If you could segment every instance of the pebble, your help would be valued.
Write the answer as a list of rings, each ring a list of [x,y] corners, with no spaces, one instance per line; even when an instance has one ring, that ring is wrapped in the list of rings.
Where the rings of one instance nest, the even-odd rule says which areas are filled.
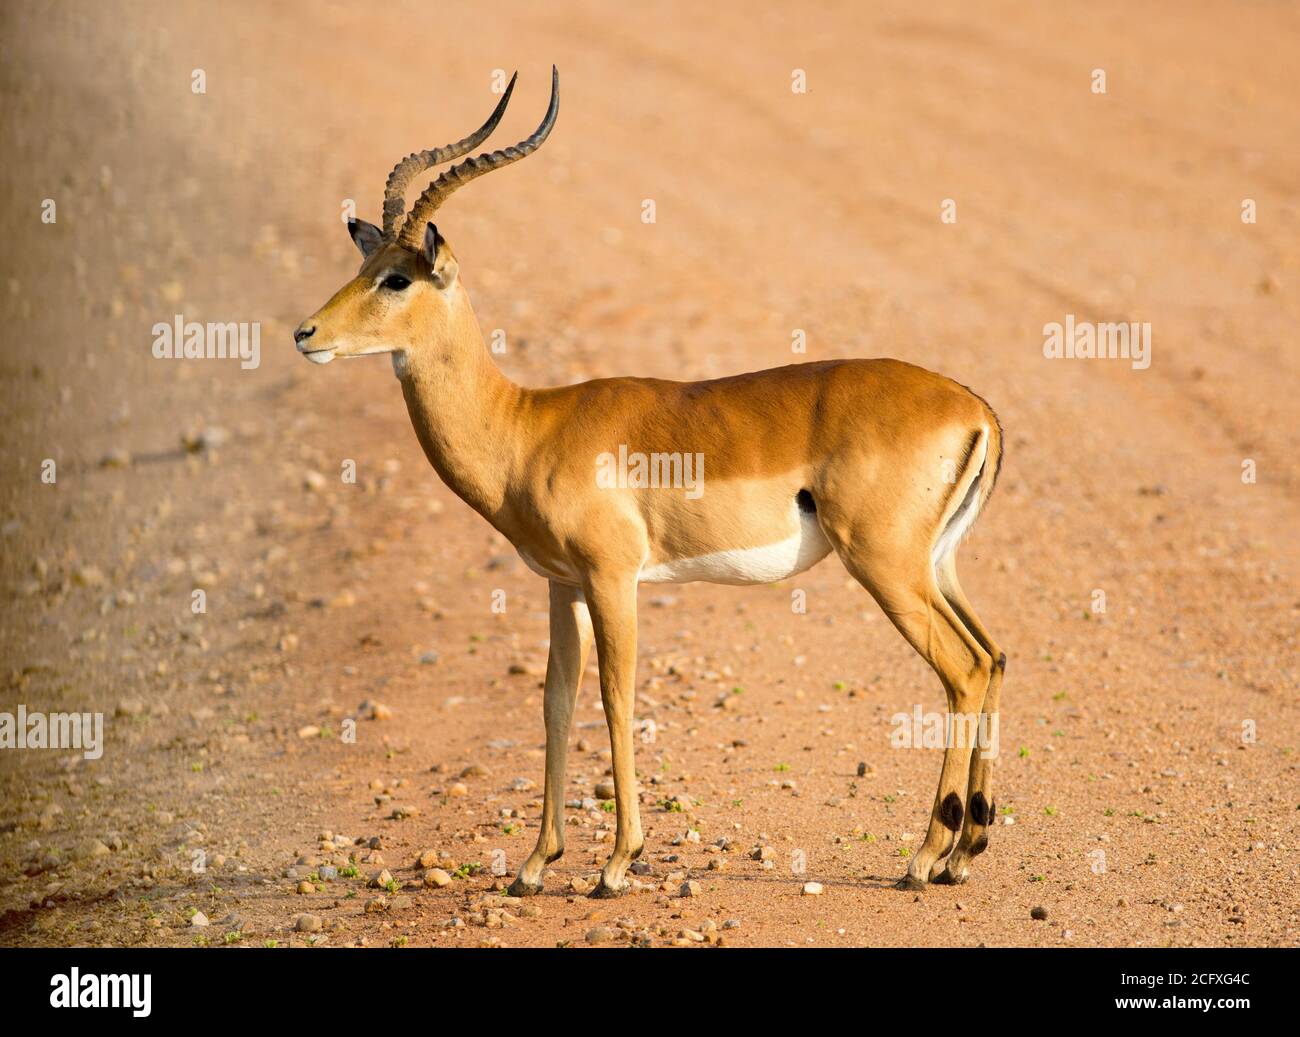
[[[393,880],[391,873],[387,869],[383,869],[374,873],[369,880],[369,885],[373,888],[386,888]]]
[[[300,932],[318,932],[322,927],[322,919],[317,915],[306,913],[297,916],[295,920],[294,929]]]
[[[1048,912],[1046,908],[1042,906],[1035,906],[1030,913],[1031,918],[1035,920],[1045,921],[1048,917]]]
[[[689,880],[682,883],[679,892],[681,897],[685,898],[700,897],[703,893],[703,886],[698,882],[693,880]]]
[[[610,800],[614,799],[616,794],[614,785],[610,782],[602,782],[595,785],[594,790],[594,795],[597,800]]]
[[[208,918],[200,911],[196,911],[190,918],[190,925],[196,927],[207,927],[210,923]]]
[[[311,882],[306,880],[303,880],[298,884],[297,889],[298,894],[308,894],[314,892],[315,888]]]
[[[823,894],[824,890],[822,884],[810,881],[805,883],[802,891],[804,895],[815,896],[819,896]]]
[[[607,943],[613,940],[616,934],[616,930],[606,926],[597,926],[586,933],[585,938],[588,943],[593,944]]]
[[[432,888],[442,888],[450,884],[452,880],[449,874],[444,870],[440,868],[433,868],[428,870],[424,874],[423,879],[425,886]]]

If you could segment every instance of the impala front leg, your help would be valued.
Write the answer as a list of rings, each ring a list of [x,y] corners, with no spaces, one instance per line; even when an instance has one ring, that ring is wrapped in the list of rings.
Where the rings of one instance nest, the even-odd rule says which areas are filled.
[[[589,579],[586,593],[593,624],[598,656],[602,699],[610,736],[615,794],[617,828],[614,848],[602,872],[600,883],[590,896],[598,898],[616,897],[628,891],[624,873],[631,861],[640,855],[643,846],[634,758],[632,723],[634,706],[637,631],[636,604],[637,584],[635,574],[616,578]]]
[[[544,867],[561,856],[564,848],[563,821],[565,775],[568,743],[575,703],[593,636],[590,616],[581,589],[550,582],[550,645],[545,679],[544,714],[546,745],[544,800],[541,826],[536,846],[521,868],[509,891],[512,896],[528,896],[541,892]]]

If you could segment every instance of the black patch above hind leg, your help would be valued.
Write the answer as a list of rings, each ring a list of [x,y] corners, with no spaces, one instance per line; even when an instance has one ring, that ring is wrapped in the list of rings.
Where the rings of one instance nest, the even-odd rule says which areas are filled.
[[[977,791],[971,798],[969,805],[972,819],[979,825],[988,826],[991,817],[989,805],[982,792]]]
[[[954,832],[958,831],[962,828],[963,814],[963,807],[960,797],[954,792],[950,792],[941,803],[940,810],[940,817],[945,827]]]

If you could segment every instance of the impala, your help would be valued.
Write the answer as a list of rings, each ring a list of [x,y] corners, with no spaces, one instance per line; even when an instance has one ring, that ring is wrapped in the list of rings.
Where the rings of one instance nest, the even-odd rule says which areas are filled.
[[[465,160],[440,173],[405,214],[405,192],[412,178],[476,149],[498,124],[514,88],[514,77],[484,126],[455,144],[410,155],[395,167],[387,180],[382,227],[351,219],[349,231],[364,258],[358,274],[294,332],[297,348],[312,362],[389,353],[419,442],[433,468],[454,492],[510,540],[527,565],[550,582],[550,643],[544,689],[546,748],[544,799],[538,840],[510,888],[516,896],[538,893],[546,865],[562,855],[565,753],[579,684],[594,641],[611,748],[617,822],[615,843],[592,896],[617,896],[629,887],[625,872],[643,848],[633,744],[638,584],[660,582],[771,583],[802,573],[833,551],[943,682],[950,714],[996,716],[1006,658],[980,622],[957,581],[955,552],[992,492],[1003,452],[999,420],[982,398],[944,376],[892,359],[818,361],[701,382],[615,377],[555,388],[527,389],[507,380],[490,359],[450,246],[429,218],[462,184],[529,155],[548,138],[558,113],[558,74],[553,70],[550,105],[537,131],[516,145]],[[947,745],[925,840],[898,885],[917,890],[929,881],[963,882],[995,819],[990,761],[967,744]],[[629,454],[707,459],[707,475],[696,494],[640,479],[598,479],[602,458]]]

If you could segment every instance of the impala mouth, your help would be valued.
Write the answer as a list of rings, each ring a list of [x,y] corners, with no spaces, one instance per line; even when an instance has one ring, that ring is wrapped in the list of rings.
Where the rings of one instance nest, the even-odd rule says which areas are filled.
[[[335,356],[336,350],[333,346],[314,350],[301,350],[302,354],[310,361],[317,364],[328,364]]]

